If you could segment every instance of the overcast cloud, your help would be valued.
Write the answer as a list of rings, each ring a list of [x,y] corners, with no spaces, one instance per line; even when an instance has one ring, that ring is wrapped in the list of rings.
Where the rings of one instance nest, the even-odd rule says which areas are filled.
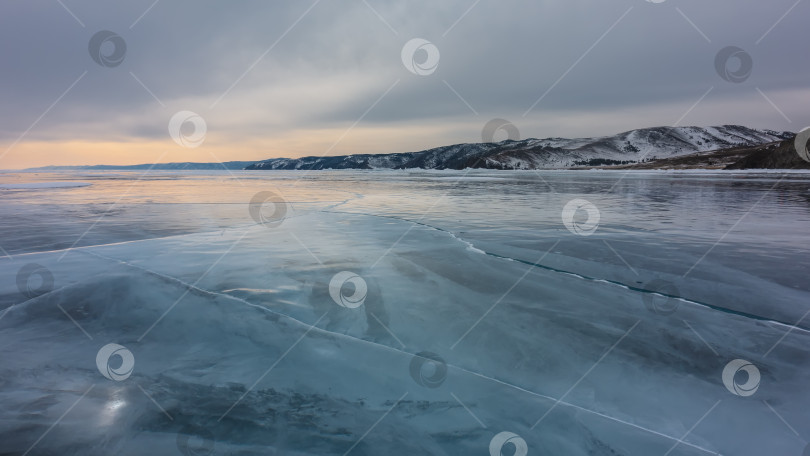
[[[791,0],[668,0],[658,3],[642,0],[485,0],[409,1],[357,0],[247,1],[151,0],[119,2],[48,0],[6,0],[0,8],[0,152],[14,156],[14,149],[28,142],[60,144],[64,142],[119,142],[137,146],[138,142],[171,141],[167,129],[169,118],[180,109],[197,112],[207,121],[208,145],[234,144],[224,160],[366,152],[395,152],[479,140],[483,124],[497,116],[517,125],[522,137],[593,136],[650,126],[743,124],[751,127],[797,131],[810,124],[810,55],[806,30],[810,3]],[[414,37],[431,41],[441,54],[434,73],[419,76],[406,70],[400,56],[403,45]],[[107,68],[93,61],[87,47],[92,35],[109,29],[125,41],[127,50],[122,64]],[[753,71],[741,82],[726,82],[715,69],[715,56],[726,46],[737,46],[752,57]],[[740,61],[731,59],[728,69],[735,72]]]

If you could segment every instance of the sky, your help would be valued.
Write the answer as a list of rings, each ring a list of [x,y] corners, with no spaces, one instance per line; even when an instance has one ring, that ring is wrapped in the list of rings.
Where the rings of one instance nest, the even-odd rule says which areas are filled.
[[[184,161],[205,162],[291,157],[415,151],[450,144],[481,141],[484,125],[499,117],[513,124],[521,137],[592,137],[652,126],[735,124],[796,132],[810,124],[810,44],[806,32],[810,0],[488,0],[306,0],[292,1],[130,0],[126,2],[67,0],[4,0],[0,12],[0,170],[51,165],[129,164]],[[498,131],[494,140],[507,139],[506,129]]]

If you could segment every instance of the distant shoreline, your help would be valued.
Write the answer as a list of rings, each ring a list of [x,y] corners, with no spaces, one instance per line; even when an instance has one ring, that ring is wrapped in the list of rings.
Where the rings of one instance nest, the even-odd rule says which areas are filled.
[[[295,159],[276,158],[259,161],[233,161],[218,163],[201,163],[189,162],[129,165],[48,166],[18,170],[27,172],[90,171],[182,171],[297,170],[304,171],[353,169],[360,170],[400,169],[445,170],[485,169],[500,170],[586,170],[591,169],[616,170],[651,169],[674,170],[684,169],[735,170],[753,169],[776,170],[810,169],[810,164],[797,153],[794,143],[795,133],[753,129],[732,125],[715,127],[662,127],[634,130],[607,137],[571,139],[560,138],[507,140],[496,143],[463,143],[415,152],[300,157]]]

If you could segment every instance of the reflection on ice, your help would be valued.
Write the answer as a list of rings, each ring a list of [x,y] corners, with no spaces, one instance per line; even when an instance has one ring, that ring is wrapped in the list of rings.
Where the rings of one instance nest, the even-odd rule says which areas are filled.
[[[161,189],[147,196],[148,185],[130,195],[118,214],[106,216],[73,250],[65,233],[81,235],[87,215],[50,218],[56,227],[21,230],[24,222],[52,209],[15,194],[5,203],[16,211],[5,223],[3,245],[13,253],[0,262],[0,357],[3,451],[16,454],[145,454],[486,454],[493,443],[532,454],[800,454],[805,445],[808,324],[800,319],[808,310],[802,237],[809,212],[806,178],[785,179],[784,188],[765,194],[775,181],[764,176],[713,180],[698,176],[631,176],[607,194],[620,176],[583,179],[580,174],[486,173],[454,185],[454,173],[315,173],[302,184],[293,174],[243,174],[249,189],[227,180],[217,183],[233,191],[209,190],[211,177],[191,175],[154,184]],[[595,204],[601,213],[599,227],[587,238],[568,231],[561,217],[563,206],[577,195]],[[270,229],[251,219],[248,201],[267,186],[290,202],[285,218]],[[81,199],[102,201],[119,187],[99,177],[94,186],[54,195],[51,203],[91,210]],[[30,263],[54,277],[44,293],[22,293],[43,288],[36,276],[19,288],[15,276]],[[717,240],[759,199],[763,201],[718,244]],[[216,230],[195,224],[208,216]],[[751,384],[751,371],[760,373],[756,389]]]
[[[121,390],[116,391],[110,391],[111,394],[104,406],[104,410],[100,415],[99,426],[110,426],[118,423],[119,419],[118,415],[121,413],[126,413],[125,409],[127,405],[126,401],[123,397]]]

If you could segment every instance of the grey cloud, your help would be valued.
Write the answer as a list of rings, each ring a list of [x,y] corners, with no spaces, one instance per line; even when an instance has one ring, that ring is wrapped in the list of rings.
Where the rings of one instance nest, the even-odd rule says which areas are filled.
[[[130,30],[132,24],[153,2],[149,0],[116,4],[68,0],[64,2],[84,24],[84,28],[54,1],[8,2],[0,19],[0,56],[5,65],[0,77],[0,140],[13,141],[86,70],[87,74],[30,132],[27,139],[111,139],[131,137],[162,138],[170,115],[181,108],[197,111],[210,120],[211,126],[241,137],[271,135],[276,131],[350,126],[394,81],[401,81],[363,120],[363,126],[395,126],[449,122],[447,142],[454,142],[458,122],[477,126],[496,116],[522,122],[530,133],[535,117],[574,112],[613,110],[618,117],[624,109],[650,109],[653,124],[669,124],[683,115],[682,106],[670,113],[664,107],[693,103],[710,87],[715,87],[706,104],[750,98],[749,116],[736,112],[696,113],[694,118],[720,125],[732,118],[752,126],[797,130],[810,121],[799,100],[779,98],[779,93],[808,89],[810,70],[802,27],[810,5],[801,4],[757,44],[766,31],[792,6],[793,0],[687,2],[671,0],[656,5],[643,0],[591,1],[481,1],[465,14],[474,0],[401,2],[368,0],[375,13],[361,1],[321,1],[211,110],[211,106],[308,9],[312,2],[238,2],[160,1]],[[438,70],[430,76],[414,76],[403,67],[399,54],[403,44],[413,36],[428,39],[442,51]],[[713,59],[722,46],[736,45],[751,53],[755,66],[751,77],[741,85],[724,82],[715,72]],[[115,69],[94,64],[86,49],[89,38],[104,28],[120,34],[129,45],[125,61]],[[562,80],[558,81],[616,20],[633,8]],[[789,123],[758,95],[757,87],[769,95],[794,122]],[[525,111],[553,85],[553,90],[524,118]],[[446,85],[450,85],[480,114],[476,116]],[[566,133],[588,136],[594,128],[584,123],[580,130]],[[133,73],[161,100],[163,107],[132,77]],[[630,116],[624,124],[614,117],[609,124],[637,128]],[[712,41],[707,42],[691,21]]]

